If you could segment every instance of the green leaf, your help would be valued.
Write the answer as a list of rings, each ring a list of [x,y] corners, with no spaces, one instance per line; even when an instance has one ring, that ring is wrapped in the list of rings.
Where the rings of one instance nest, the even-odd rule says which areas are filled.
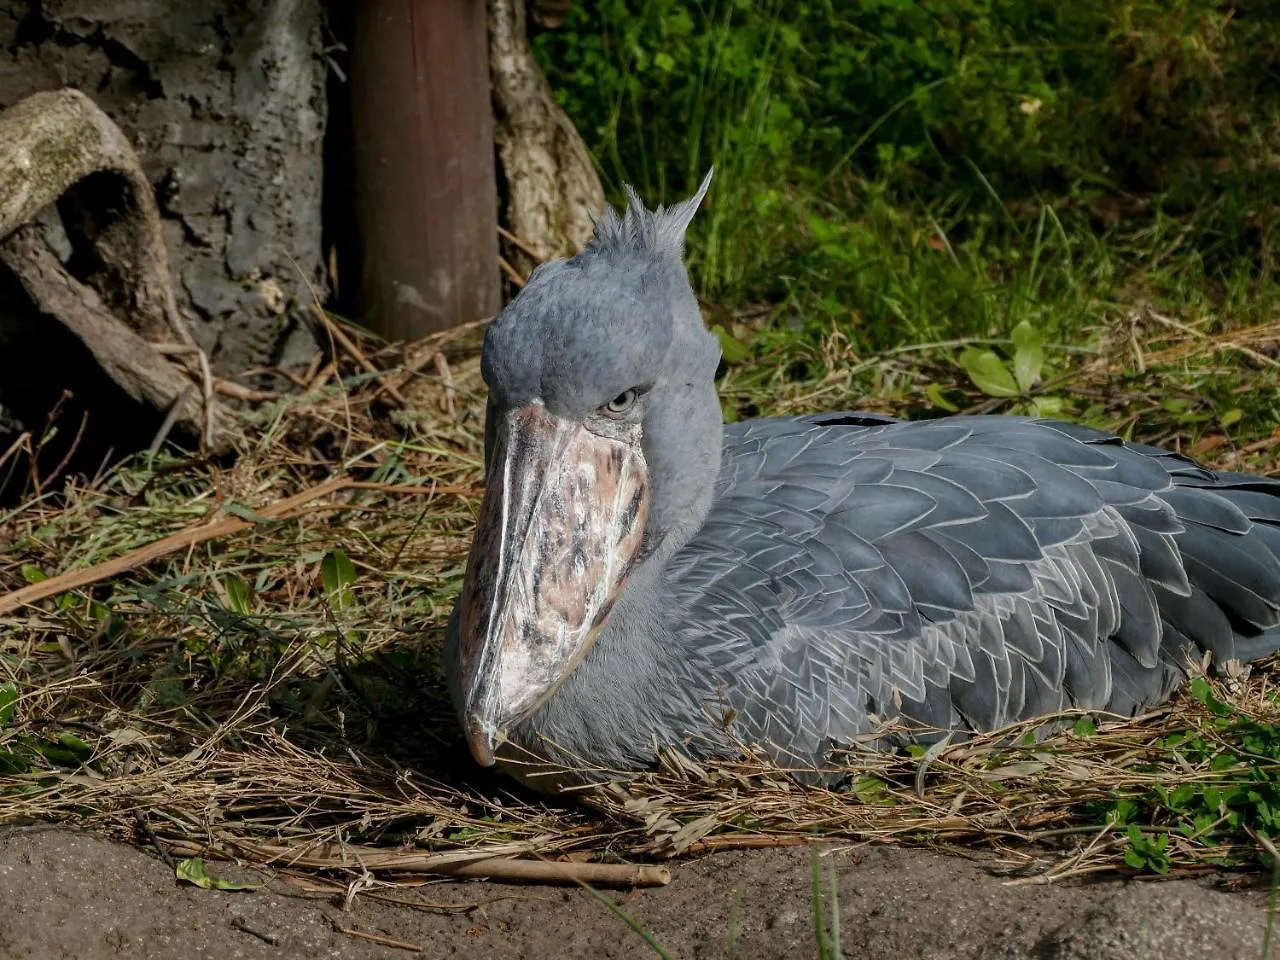
[[[267,524],[274,523],[275,521],[256,512],[246,506],[233,501],[228,501],[224,505],[225,512],[231,515],[256,524]]]
[[[9,723],[15,715],[17,702],[19,698],[19,692],[17,686],[14,682],[10,681],[0,685],[0,726]]]
[[[1093,736],[1097,731],[1096,723],[1090,716],[1082,716],[1076,722],[1073,727],[1073,734],[1078,737],[1086,737]]]
[[[0,748],[0,774],[19,774],[29,772],[30,766],[28,756],[15,750]]]
[[[870,805],[887,806],[896,805],[896,800],[889,792],[888,785],[882,780],[876,777],[868,775],[860,775],[855,778],[851,785],[851,790],[862,803]]]
[[[20,566],[20,572],[23,578],[30,584],[39,583],[49,578],[43,571],[38,567],[29,563],[25,563]]]
[[[61,733],[56,740],[40,740],[34,743],[34,749],[47,760],[59,766],[71,768],[77,767],[86,762],[92,755],[92,750],[81,740],[71,733]]]
[[[356,571],[354,565],[341,548],[336,547],[325,556],[321,566],[322,581],[330,602],[335,609],[341,610],[350,606],[355,602],[351,587],[356,580]]]
[[[1030,405],[1035,416],[1039,417],[1052,418],[1061,416],[1066,403],[1061,396],[1040,396],[1032,399]]]
[[[251,610],[251,600],[248,586],[242,578],[234,574],[229,574],[224,579],[224,586],[229,608],[233,612],[246,616]]]
[[[1023,392],[1028,391],[1039,379],[1044,363],[1043,339],[1040,333],[1025,319],[1013,329],[1012,334],[1015,350],[1013,363],[1016,382]]]
[[[934,407],[951,412],[958,412],[958,407],[944,396],[940,385],[936,383],[929,383],[926,388],[926,395]]]
[[[719,341],[724,362],[731,365],[740,364],[749,358],[751,354],[749,348],[725,329],[721,324],[712,325],[711,331]]]
[[[959,355],[959,362],[977,388],[989,396],[1001,398],[1016,397],[1020,393],[1017,382],[997,354],[990,350],[982,350],[975,348],[968,348]]]
[[[1219,420],[1221,427],[1229,427],[1239,422],[1244,416],[1244,411],[1240,408],[1232,408],[1223,413]]]
[[[1145,867],[1146,863],[1146,858],[1132,847],[1127,847],[1124,853],[1124,859],[1126,864],[1135,869],[1141,869]]]
[[[190,883],[204,889],[212,889],[228,891],[254,891],[262,888],[263,884],[233,881],[218,877],[208,872],[206,865],[199,857],[181,860],[176,866],[175,875],[178,880]]]
[[[1207,704],[1213,698],[1210,684],[1204,676],[1198,676],[1193,678],[1189,686],[1190,692],[1194,699],[1203,704]]]

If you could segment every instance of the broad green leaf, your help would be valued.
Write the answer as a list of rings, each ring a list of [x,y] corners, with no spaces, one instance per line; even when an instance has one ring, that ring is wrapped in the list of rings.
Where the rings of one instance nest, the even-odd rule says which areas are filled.
[[[1076,722],[1073,727],[1073,734],[1081,738],[1093,736],[1097,730],[1095,721],[1090,716],[1082,716]]]
[[[939,384],[935,383],[929,383],[926,388],[926,395],[934,407],[951,412],[957,412],[959,408],[945,397]]]
[[[181,860],[176,866],[175,875],[178,880],[190,883],[204,889],[212,889],[228,891],[254,891],[262,888],[263,884],[257,883],[231,881],[211,874],[200,857]]]
[[[724,362],[731,365],[742,363],[750,357],[750,351],[748,347],[730,333],[721,324],[716,324],[710,329],[719,341]]]
[[[229,574],[224,579],[224,586],[229,608],[232,612],[246,616],[251,610],[251,600],[248,586],[242,578],[234,574]]]
[[[23,578],[30,584],[40,583],[48,578],[48,575],[44,573],[41,569],[33,564],[25,563],[20,566],[20,572]]]
[[[344,609],[354,604],[354,596],[350,587],[356,580],[356,571],[354,565],[341,548],[334,547],[322,561],[321,570],[323,585],[330,602],[336,610]]]
[[[0,726],[11,722],[16,712],[16,705],[19,698],[19,692],[17,686],[13,681],[0,684]]]
[[[992,351],[969,348],[960,353],[959,362],[977,388],[989,396],[1001,398],[1017,397],[1020,393],[1017,382],[999,356]]]
[[[1223,413],[1219,420],[1221,426],[1226,427],[1234,425],[1242,419],[1244,415],[1244,411],[1240,408],[1232,408]]]
[[[1025,319],[1013,329],[1012,334],[1015,350],[1013,363],[1016,382],[1023,392],[1028,391],[1040,377],[1044,363],[1043,339],[1040,333]]]

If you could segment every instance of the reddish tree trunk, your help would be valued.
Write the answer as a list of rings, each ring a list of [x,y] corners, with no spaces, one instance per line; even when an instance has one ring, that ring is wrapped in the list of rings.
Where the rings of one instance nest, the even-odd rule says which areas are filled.
[[[351,83],[358,225],[362,251],[363,314],[367,324],[391,339],[406,339],[496,313],[500,305],[493,128],[484,0],[364,0],[355,4]]]

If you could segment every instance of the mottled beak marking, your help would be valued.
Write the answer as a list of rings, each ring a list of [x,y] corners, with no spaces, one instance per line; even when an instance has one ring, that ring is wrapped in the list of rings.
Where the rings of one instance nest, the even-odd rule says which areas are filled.
[[[620,593],[642,542],[648,506],[647,468],[636,436],[620,439],[598,435],[581,424],[555,416],[535,402],[505,414],[495,433],[484,498],[468,562],[460,606],[460,656],[464,727],[471,751],[479,764],[489,767],[508,730],[544,703],[586,655]]]

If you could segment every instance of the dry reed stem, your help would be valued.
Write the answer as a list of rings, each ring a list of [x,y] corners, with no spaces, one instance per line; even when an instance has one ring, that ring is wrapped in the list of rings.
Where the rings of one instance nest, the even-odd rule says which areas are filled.
[[[210,524],[193,527],[89,568],[65,573],[0,596],[0,616],[49,597],[106,580],[188,547],[250,529],[256,525],[252,521],[227,519]],[[351,478],[337,477],[259,511],[260,515],[269,519],[284,519],[294,510],[311,501],[339,491],[351,485]]]

